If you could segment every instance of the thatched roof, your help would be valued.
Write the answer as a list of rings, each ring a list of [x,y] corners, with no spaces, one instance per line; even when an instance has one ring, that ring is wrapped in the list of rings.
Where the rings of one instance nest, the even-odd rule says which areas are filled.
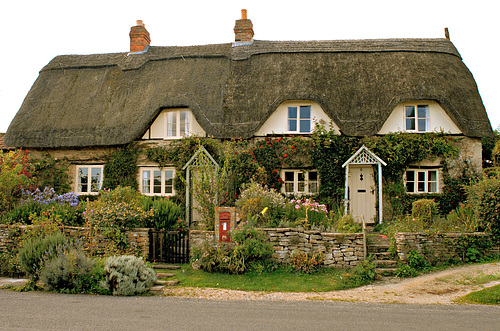
[[[8,130],[5,141],[9,146],[24,147],[69,147],[125,144],[141,137],[162,109],[174,107],[189,107],[208,135],[221,138],[249,138],[255,133],[282,101],[296,99],[316,101],[335,122],[343,133],[349,135],[375,135],[396,105],[405,100],[437,100],[466,136],[476,137],[491,136],[492,130],[474,80],[452,43],[446,39],[390,39],[386,40],[319,41],[254,41],[252,45],[233,46],[229,44],[182,47],[151,47],[143,54],[116,53],[112,54],[58,56],[43,68]]]

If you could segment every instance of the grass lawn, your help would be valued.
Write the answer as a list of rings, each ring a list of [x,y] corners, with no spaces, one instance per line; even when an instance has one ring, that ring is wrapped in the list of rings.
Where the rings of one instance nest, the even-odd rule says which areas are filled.
[[[464,303],[481,304],[496,305],[500,305],[500,284],[495,286],[491,287],[475,292],[470,293],[462,298],[457,302]]]
[[[349,271],[331,268],[322,269],[312,274],[308,274],[296,272],[288,268],[282,267],[272,272],[255,272],[251,271],[241,275],[235,275],[216,273],[209,273],[202,270],[195,270],[188,264],[184,264],[180,270],[176,270],[174,278],[180,281],[179,286],[194,287],[204,287],[254,291],[278,292],[318,292],[338,290],[355,287],[368,284],[369,281],[354,277],[352,271]]]

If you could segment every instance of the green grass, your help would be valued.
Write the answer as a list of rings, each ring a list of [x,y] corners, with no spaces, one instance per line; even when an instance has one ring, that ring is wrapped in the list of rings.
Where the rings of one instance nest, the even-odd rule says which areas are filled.
[[[458,302],[463,303],[481,304],[496,305],[500,305],[500,284],[495,286],[491,287],[475,292],[470,293],[467,295],[459,299]]]
[[[312,274],[307,274],[293,271],[291,268],[282,267],[272,272],[248,272],[242,275],[235,275],[216,273],[209,273],[202,270],[194,270],[190,265],[184,264],[181,269],[174,272],[175,274],[174,278],[180,281],[179,286],[188,287],[204,287],[252,291],[279,292],[318,292],[340,290],[368,284],[369,282],[353,276],[352,271],[329,268],[322,269]]]

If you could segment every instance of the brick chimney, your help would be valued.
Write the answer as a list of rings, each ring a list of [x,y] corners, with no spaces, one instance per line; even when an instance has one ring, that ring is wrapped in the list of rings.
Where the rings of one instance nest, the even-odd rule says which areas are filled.
[[[241,13],[241,18],[240,20],[236,20],[236,23],[234,28],[235,36],[235,41],[238,42],[242,41],[245,42],[245,41],[249,42],[253,41],[254,32],[253,29],[253,25],[251,21],[252,20],[247,19],[247,10],[242,8]]]
[[[136,26],[131,27],[130,36],[130,53],[136,52],[140,52],[144,51],[146,46],[149,46],[151,41],[149,32],[146,29],[142,20],[136,20]]]

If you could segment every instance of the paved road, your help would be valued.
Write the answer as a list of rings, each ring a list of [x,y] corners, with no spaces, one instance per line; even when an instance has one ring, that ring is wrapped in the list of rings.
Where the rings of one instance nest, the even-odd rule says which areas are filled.
[[[495,306],[475,306],[467,305],[455,306],[376,304],[341,302],[281,302],[259,301],[217,301],[172,297],[119,297],[76,295],[63,295],[39,292],[20,293],[7,290],[0,290],[0,330],[173,330],[385,330],[500,330],[500,308]]]

